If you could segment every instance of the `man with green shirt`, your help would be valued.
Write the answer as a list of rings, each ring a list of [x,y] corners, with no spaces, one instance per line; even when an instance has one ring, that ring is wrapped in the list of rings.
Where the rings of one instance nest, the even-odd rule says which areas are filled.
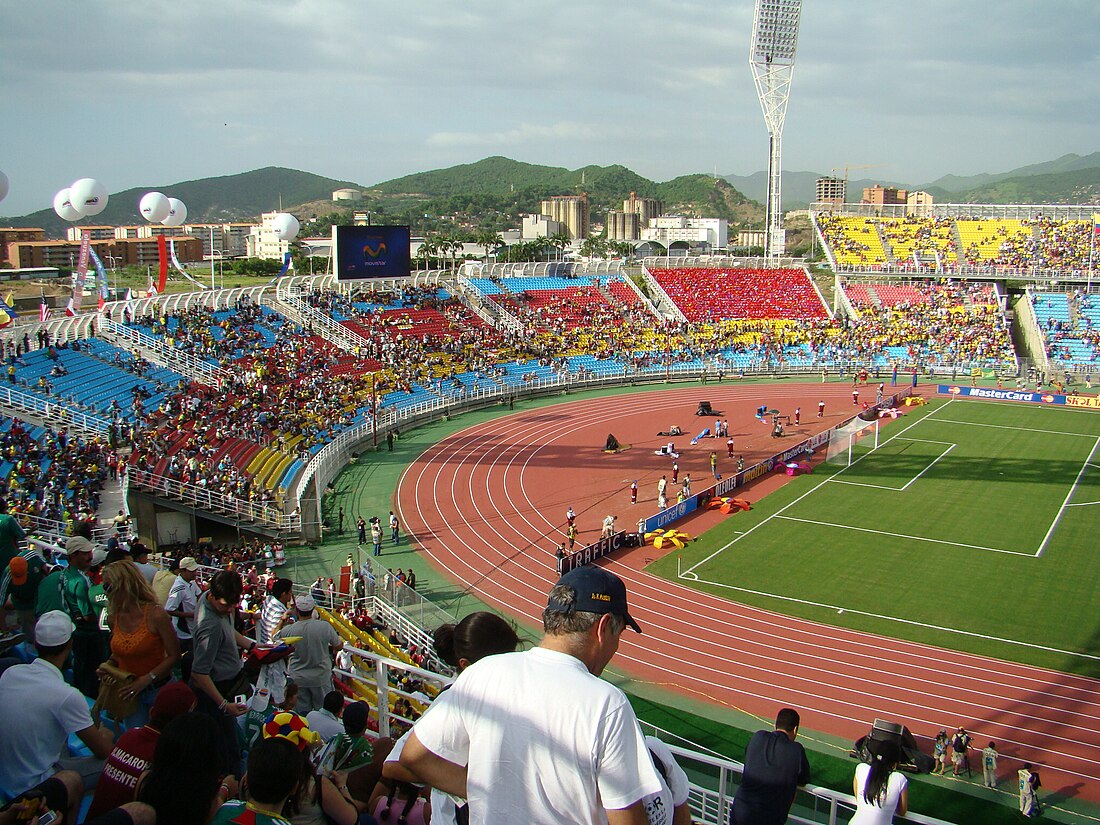
[[[15,610],[21,630],[27,643],[33,646],[36,617],[35,608],[38,588],[49,569],[40,551],[36,547],[31,547],[10,559],[8,565],[0,571],[0,607],[6,606],[10,600],[11,607]]]
[[[15,518],[8,514],[6,501],[0,500],[0,576],[8,570],[10,561],[20,553],[19,544],[26,539],[26,534]],[[7,628],[7,618],[4,599],[0,597],[0,639],[8,635]]]
[[[99,628],[99,616],[91,598],[92,581],[89,574],[95,562],[101,565],[106,556],[105,550],[98,551],[89,539],[79,534],[67,539],[65,550],[69,563],[61,575],[60,587],[63,607],[74,623],[73,646],[73,685],[85,695],[94,699],[98,694],[98,678],[96,671],[99,665],[108,658],[109,651]],[[93,560],[93,553],[99,557]]]

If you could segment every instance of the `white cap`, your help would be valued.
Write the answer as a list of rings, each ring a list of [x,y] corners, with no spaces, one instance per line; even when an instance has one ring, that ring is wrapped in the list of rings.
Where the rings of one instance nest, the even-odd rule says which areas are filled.
[[[74,629],[73,623],[68,614],[60,610],[53,610],[42,615],[38,620],[35,627],[35,640],[38,645],[48,647],[58,647],[68,642],[72,636]]]
[[[295,600],[295,605],[298,611],[303,614],[312,613],[317,605],[314,600],[310,595],[304,594],[296,597]]]

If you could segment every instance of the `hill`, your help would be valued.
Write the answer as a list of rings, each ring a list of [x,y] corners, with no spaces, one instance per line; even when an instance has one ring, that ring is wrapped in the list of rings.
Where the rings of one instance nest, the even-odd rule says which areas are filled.
[[[107,207],[101,214],[81,222],[89,224],[126,225],[144,223],[138,212],[138,201],[148,191],[159,191],[183,201],[188,208],[188,222],[221,222],[256,219],[262,212],[291,207],[309,201],[330,200],[333,189],[348,187],[363,189],[361,185],[332,179],[301,171],[277,167],[269,167],[239,174],[201,179],[165,185],[142,186],[111,194]],[[14,226],[34,226],[44,228],[49,237],[61,237],[69,224],[58,217],[52,207],[25,216],[2,220]]]
[[[941,189],[931,188],[927,190],[940,202],[1009,204],[1075,204],[1100,203],[1100,166],[1048,174],[1039,174],[1001,178],[962,192],[949,192]]]
[[[1021,167],[1007,172],[991,174],[986,173],[970,176],[946,175],[920,188],[931,192],[932,188],[946,192],[958,193],[978,190],[1007,179],[1049,175],[1093,169],[1100,167],[1100,151],[1084,156],[1071,153],[1055,160]]]
[[[848,185],[849,201],[858,201],[864,188],[877,184],[930,192],[938,202],[992,203],[1085,203],[1098,199],[1092,180],[1095,171],[1100,169],[1100,151],[1086,155],[1068,154],[1055,160],[1021,167],[1001,173],[986,173],[970,176],[947,175],[929,183],[919,184],[879,179],[850,179]],[[785,171],[782,176],[784,210],[803,208],[815,199],[816,180],[826,174],[806,171]],[[762,202],[766,199],[767,175],[761,171],[747,176],[727,175],[723,178],[749,197]]]
[[[599,222],[607,209],[621,209],[623,199],[633,192],[642,197],[658,198],[665,202],[666,209],[693,215],[724,217],[735,222],[762,219],[762,209],[723,180],[706,175],[687,175],[662,183],[652,181],[621,165],[603,167],[592,165],[573,170],[530,164],[496,156],[473,163],[411,175],[377,184],[367,194],[381,203],[414,200],[423,205],[440,201],[473,200],[511,214],[537,211],[539,202],[549,196],[588,193],[592,220]]]

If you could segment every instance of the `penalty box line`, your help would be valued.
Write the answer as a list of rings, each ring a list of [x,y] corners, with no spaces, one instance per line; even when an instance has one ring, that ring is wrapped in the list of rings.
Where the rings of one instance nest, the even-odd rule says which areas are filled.
[[[833,475],[824,479],[821,483],[815,485],[807,491],[779,509],[776,513],[766,517],[761,521],[688,568],[684,573],[692,573],[699,567],[715,558],[749,535],[801,501],[805,498],[854,466],[868,456],[875,453],[872,451],[856,459]],[[953,397],[942,406],[912,422],[902,429],[882,442],[880,447],[898,438],[919,424],[932,418],[942,411],[948,409],[953,402]]]
[[[918,536],[910,534],[898,533],[816,520],[781,515],[776,518],[789,521],[850,530],[895,538],[947,545],[953,547],[987,551],[1033,558],[1034,554],[969,544],[965,543]]]
[[[798,604],[918,627],[979,639],[1097,661],[1100,661],[1100,655],[1061,649],[1035,643],[963,630],[956,628],[931,624],[925,621],[908,619],[856,609],[844,608],[836,605],[753,589],[727,583],[701,579],[695,574],[681,576],[695,583]]]

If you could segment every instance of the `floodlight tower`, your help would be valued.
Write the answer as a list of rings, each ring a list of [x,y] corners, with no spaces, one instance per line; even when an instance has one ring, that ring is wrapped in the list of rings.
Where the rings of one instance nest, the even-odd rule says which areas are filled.
[[[750,57],[749,61],[770,138],[770,147],[766,212],[765,250],[767,257],[780,257],[785,251],[785,233],[783,229],[781,201],[781,139],[794,65],[802,0],[756,0]]]

